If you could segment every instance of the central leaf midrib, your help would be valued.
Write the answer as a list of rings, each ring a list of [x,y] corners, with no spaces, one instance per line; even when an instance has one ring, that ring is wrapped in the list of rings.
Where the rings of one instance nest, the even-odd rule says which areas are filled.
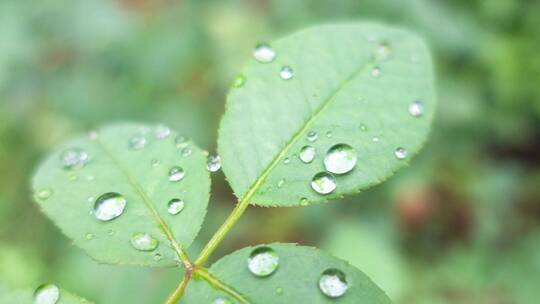
[[[135,189],[140,196],[145,206],[149,209],[152,216],[158,225],[159,228],[164,232],[165,236],[168,240],[173,248],[176,255],[184,262],[186,262],[186,255],[180,247],[174,236],[174,235],[167,224],[154,207],[152,200],[147,196],[143,188],[131,174],[124,167],[118,160],[106,147],[101,141],[98,140],[96,141],[104,152],[112,161],[119,169],[126,178],[131,186]]]
[[[251,199],[265,183],[269,175],[276,166],[292,147],[311,126],[321,113],[331,104],[335,97],[348,83],[354,79],[363,71],[369,67],[374,65],[377,62],[373,56],[367,63],[363,64],[341,82],[326,98],[315,112],[294,135],[291,139],[262,172],[262,173],[253,183],[248,189],[248,190],[240,200],[240,202],[245,202],[251,200]]]

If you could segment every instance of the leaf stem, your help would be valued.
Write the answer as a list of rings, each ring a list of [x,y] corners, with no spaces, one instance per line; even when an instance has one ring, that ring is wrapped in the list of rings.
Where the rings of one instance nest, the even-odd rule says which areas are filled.
[[[184,294],[186,287],[191,277],[193,270],[191,269],[186,271],[183,277],[183,278],[179,284],[175,289],[172,294],[168,297],[165,303],[166,304],[176,304]]]
[[[242,295],[232,288],[228,286],[215,277],[205,268],[201,267],[202,268],[196,268],[193,274],[205,280],[213,286],[224,291],[233,297],[241,303],[244,304],[249,304],[250,302]]]

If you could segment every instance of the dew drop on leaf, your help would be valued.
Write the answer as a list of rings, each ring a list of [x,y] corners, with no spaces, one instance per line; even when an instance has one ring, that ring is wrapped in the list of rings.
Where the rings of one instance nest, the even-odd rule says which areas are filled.
[[[371,72],[371,75],[376,78],[380,77],[382,72],[381,73],[381,69],[378,67],[374,67]]]
[[[318,136],[318,134],[314,131],[309,131],[307,134],[307,140],[311,142],[313,142],[317,140]]]
[[[280,179],[277,184],[277,187],[280,188],[284,185],[285,181],[285,179]]]
[[[245,84],[246,80],[246,76],[242,74],[240,74],[236,76],[233,82],[233,87],[235,88],[239,88],[243,86]]]
[[[227,298],[222,296],[217,296],[212,302],[212,304],[232,304],[233,302]]]
[[[61,154],[60,157],[62,164],[65,169],[79,169],[83,167],[88,163],[89,159],[87,152],[81,149],[77,148],[72,148],[64,150]]]
[[[300,151],[299,156],[300,160],[305,163],[310,163],[314,160],[316,152],[315,148],[309,145],[305,145],[307,146],[302,147]]]
[[[275,272],[279,265],[279,257],[275,251],[269,247],[264,246],[256,248],[252,251],[248,259],[248,267],[251,273],[257,276],[261,277],[265,277],[270,275]]]
[[[164,125],[158,125],[155,130],[155,135],[157,139],[164,139],[168,137],[171,133],[171,132],[170,128]]]
[[[60,292],[59,288],[55,285],[51,284],[44,284],[42,285],[41,285],[35,290],[34,295],[34,299],[33,304],[53,304],[57,303],[60,297]]]
[[[209,156],[207,160],[207,170],[211,172],[216,172],[220,170],[221,166],[221,157],[218,155],[214,155],[216,156]]]
[[[182,149],[181,153],[183,157],[186,157],[192,154],[192,149],[190,147],[186,147]]]
[[[126,200],[121,194],[113,192],[109,192],[100,196],[96,201],[94,207],[94,214],[97,219],[103,221],[109,221],[114,219],[120,216],[124,211],[126,204]]]
[[[276,55],[275,51],[267,44],[263,43],[261,43],[256,46],[253,52],[253,57],[258,61],[262,63],[268,63],[273,61]]]
[[[326,133],[326,137],[331,138],[333,135],[332,131],[327,131]]]
[[[348,288],[348,283],[347,283],[345,274],[341,271],[337,269],[326,269],[321,275],[319,279],[319,288],[324,295],[331,298],[337,298],[343,296],[346,292]]]
[[[185,174],[185,172],[183,168],[178,166],[173,166],[169,171],[169,181],[173,182],[177,182],[182,180],[184,178]]]
[[[94,234],[92,233],[86,233],[85,238],[88,240],[92,240],[94,238]]]
[[[409,114],[414,117],[420,117],[423,115],[424,111],[424,107],[422,103],[418,101],[414,101],[409,105],[408,110]]]
[[[391,52],[390,46],[386,43],[382,43],[378,45],[375,51],[374,56],[376,60],[384,60],[388,58]]]
[[[290,158],[286,157],[285,159],[284,157],[283,163],[285,164],[289,164],[290,162]]]
[[[346,144],[338,144],[331,147],[328,151],[324,159],[324,163],[326,170],[332,173],[337,174],[343,174],[351,171],[355,166],[357,162],[357,155],[355,150],[350,146]]]
[[[280,71],[280,77],[285,80],[293,79],[294,73],[291,67],[289,66],[283,66]]]
[[[366,132],[367,130],[367,126],[364,124],[360,124],[360,126],[359,127],[361,131]]]
[[[157,159],[152,159],[151,162],[151,166],[153,167],[157,167],[160,163],[161,162]]]
[[[169,201],[167,210],[169,214],[174,215],[175,215],[181,212],[184,208],[185,204],[183,200],[176,198],[174,198]]]
[[[309,202],[307,198],[304,197],[300,199],[300,205],[303,206],[308,206],[309,204]]]
[[[129,141],[129,146],[131,149],[138,150],[144,148],[146,144],[146,139],[144,136],[138,135],[134,135],[136,136],[131,137]]]
[[[336,189],[336,183],[334,177],[330,174],[326,172],[320,172],[316,174],[315,174],[311,182],[311,186],[313,190],[320,194],[328,194],[332,192]]]
[[[158,253],[156,253],[155,255],[154,253],[153,260],[156,261],[160,261],[162,259],[162,255]]]
[[[406,158],[408,154],[408,152],[405,148],[399,147],[394,152],[394,154],[396,158],[401,160]]]
[[[39,190],[38,190],[36,194],[35,195],[36,198],[40,200],[46,200],[52,195],[53,191],[49,188],[43,188]]]
[[[181,149],[187,147],[189,145],[189,141],[187,137],[180,135],[175,138],[175,144],[178,149]]]
[[[159,242],[147,233],[136,233],[132,236],[131,241],[131,243],[134,248],[140,251],[152,251],[156,249],[158,245]]]
[[[372,138],[372,142],[379,142],[380,140],[381,139],[377,136],[373,136]]]
[[[283,288],[281,287],[277,287],[275,291],[276,293],[276,294],[280,295],[283,294]]]

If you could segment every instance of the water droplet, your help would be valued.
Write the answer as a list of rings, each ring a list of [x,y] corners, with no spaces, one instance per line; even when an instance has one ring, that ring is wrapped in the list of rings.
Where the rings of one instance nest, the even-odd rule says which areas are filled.
[[[118,217],[123,213],[126,205],[126,200],[121,194],[113,192],[109,192],[100,196],[96,201],[94,207],[94,214],[97,219],[103,221],[109,221]]]
[[[43,188],[39,190],[38,190],[36,194],[35,195],[36,198],[40,200],[46,200],[52,195],[53,191],[49,188]]]
[[[269,247],[263,246],[257,248],[252,251],[249,257],[248,262],[248,267],[251,272],[255,275],[261,277],[265,277],[270,275],[275,272],[279,265],[279,257],[275,251]]]
[[[132,237],[131,239],[131,243],[134,248],[141,251],[152,251],[156,249],[158,245],[159,242],[147,233],[135,233]]]
[[[114,234],[114,230],[110,229],[107,231],[107,233],[110,237],[111,236]]]
[[[317,193],[324,194],[328,194],[334,191],[336,187],[336,183],[334,178],[331,174],[324,172],[320,172],[316,174],[315,174],[311,182],[311,186]]]
[[[86,239],[88,240],[92,240],[94,238],[94,234],[90,233],[87,233],[85,236]]]
[[[394,154],[396,158],[401,160],[406,158],[408,154],[408,152],[405,148],[399,147],[394,152]]]
[[[217,172],[221,167],[221,159],[219,155],[214,155],[216,156],[209,156],[207,162],[207,170],[211,172]]]
[[[175,144],[178,149],[181,149],[187,147],[189,145],[189,141],[187,137],[180,135],[175,138]]]
[[[253,57],[258,61],[262,63],[267,63],[272,62],[275,58],[276,55],[275,52],[268,44],[262,43],[263,44],[258,44],[255,48],[253,52]]]
[[[350,146],[346,144],[338,144],[331,147],[328,151],[324,159],[324,163],[326,170],[332,173],[337,174],[343,174],[351,171],[355,166],[357,162],[357,155],[355,150]]]
[[[333,135],[332,131],[327,131],[326,133],[326,137],[331,138]]]
[[[60,297],[60,292],[59,288],[55,285],[51,284],[44,284],[42,285],[41,285],[35,290],[34,295],[34,299],[33,304],[53,304],[57,303]]]
[[[89,177],[88,175],[86,179],[89,181],[94,181],[95,180],[95,176],[91,175],[89,175]]]
[[[185,172],[183,168],[178,166],[173,166],[169,171],[169,181],[173,182],[177,182],[182,180],[184,178],[185,174]]]
[[[316,152],[315,148],[311,146],[307,145],[303,147],[302,147],[300,151],[299,156],[300,160],[305,163],[310,163],[314,160]]]
[[[146,139],[145,137],[140,135],[137,135],[130,138],[129,143],[129,147],[135,150],[138,150],[144,148],[146,144]]]
[[[408,112],[414,117],[420,117],[423,115],[424,111],[424,107],[422,103],[418,101],[415,101],[411,103],[408,108]]]
[[[72,175],[69,175],[69,179],[70,181],[74,181],[78,180],[78,176],[74,174],[70,174]]]
[[[151,166],[153,167],[157,167],[160,163],[161,162],[157,159],[152,159],[151,162]]]
[[[291,67],[289,66],[283,66],[280,71],[280,77],[285,80],[293,79],[294,73]]]
[[[388,58],[391,52],[391,50],[390,46],[386,43],[382,43],[377,46],[377,47],[374,54],[376,60],[384,60]]]
[[[380,77],[381,75],[381,69],[378,67],[374,67],[371,72],[371,75],[376,78]]]
[[[313,142],[317,140],[318,136],[318,134],[314,131],[309,131],[307,134],[307,140],[311,142]]]
[[[67,169],[79,169],[83,167],[88,163],[89,159],[87,152],[81,149],[77,148],[72,148],[65,150],[61,153],[60,158],[64,168]]]
[[[87,202],[90,202],[88,203],[94,202],[95,198],[92,196],[90,197],[88,197]]]
[[[379,142],[380,140],[381,139],[377,136],[373,136],[372,138],[372,142]]]
[[[154,253],[153,260],[156,261],[160,261],[162,259],[162,255],[160,253],[156,253],[155,255]]]
[[[99,136],[97,131],[92,131],[88,132],[88,138],[92,141],[93,141],[97,140]]]
[[[303,206],[308,206],[309,204],[309,203],[308,199],[304,197],[305,198],[301,198],[300,201],[300,205]]]
[[[277,184],[277,187],[280,188],[284,185],[285,181],[285,179],[280,179]]]
[[[277,287],[275,291],[277,293],[275,294],[281,295],[283,294],[283,290],[284,291],[282,287]]]
[[[192,154],[192,149],[190,147],[186,147],[182,149],[181,153],[183,157],[187,157]]]
[[[360,127],[360,130],[364,132],[367,131],[367,126],[364,124],[360,124],[359,129]]]
[[[184,208],[185,203],[181,199],[175,198],[169,201],[167,210],[169,214],[174,215],[175,215],[181,212]]]
[[[155,130],[155,135],[157,139],[164,139],[168,137],[171,133],[171,132],[170,128],[164,125],[158,125]]]
[[[218,296],[213,300],[212,304],[232,304],[233,302],[227,298],[222,296]]]
[[[344,295],[348,288],[348,283],[347,283],[345,274],[341,271],[337,269],[326,269],[321,275],[319,282],[319,288],[324,295],[331,298],[336,298],[340,297]]]
[[[283,163],[285,164],[289,164],[290,162],[290,158],[286,157],[285,159],[284,157]]]
[[[233,82],[233,87],[238,88],[242,87],[245,83],[246,82],[246,78],[245,75],[241,74],[240,74],[236,76]]]

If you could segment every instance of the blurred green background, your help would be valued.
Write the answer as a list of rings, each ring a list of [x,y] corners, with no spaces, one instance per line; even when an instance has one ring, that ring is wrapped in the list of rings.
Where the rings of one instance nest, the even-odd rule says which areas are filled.
[[[94,262],[59,232],[32,201],[28,183],[39,161],[58,144],[72,136],[109,122],[124,120],[162,122],[192,137],[201,147],[214,152],[219,119],[224,109],[225,94],[256,42],[267,41],[310,25],[343,20],[374,20],[408,28],[421,34],[432,47],[436,68],[439,103],[431,136],[422,153],[404,170],[380,186],[339,202],[306,208],[270,209],[250,208],[219,249],[216,257],[249,244],[277,241],[294,242],[321,247],[363,269],[397,303],[539,303],[540,292],[540,1],[482,0],[439,1],[353,0],[320,1],[308,0],[245,1],[91,0],[0,0],[0,290],[38,286],[41,282],[52,282],[99,303],[161,303],[181,278],[178,269],[145,269],[137,267],[100,265]],[[213,196],[204,229],[190,251],[197,252],[231,210],[235,202],[221,172],[213,175]]]

